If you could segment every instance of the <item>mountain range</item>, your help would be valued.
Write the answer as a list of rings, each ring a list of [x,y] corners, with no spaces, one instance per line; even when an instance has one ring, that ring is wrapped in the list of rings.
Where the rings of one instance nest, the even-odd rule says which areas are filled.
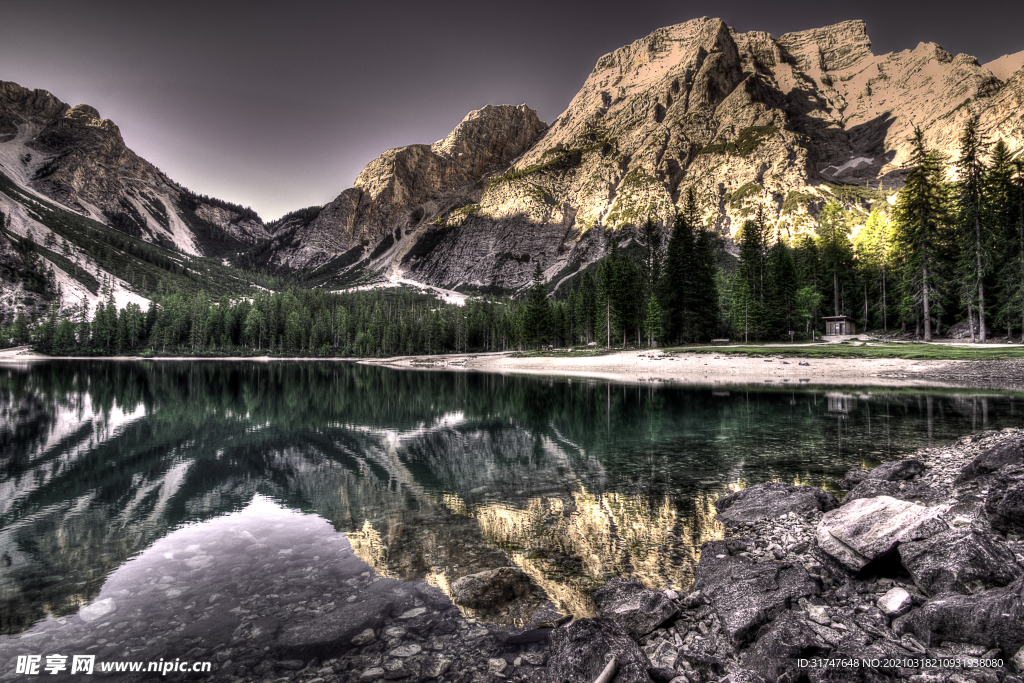
[[[952,55],[931,42],[897,53],[874,55],[864,21],[853,21],[774,37],[762,32],[739,33],[719,19],[701,18],[660,30],[602,57],[568,107],[549,127],[527,105],[488,105],[470,113],[443,141],[390,149],[366,166],[352,186],[323,207],[305,208],[266,224],[252,210],[187,190],[128,148],[115,124],[87,105],[69,106],[47,92],[0,81],[0,209],[8,219],[0,238],[0,308],[40,304],[18,280],[15,247],[29,239],[54,270],[65,304],[96,300],[111,290],[119,303],[150,297],[158,286],[202,286],[212,293],[237,293],[252,285],[255,271],[299,278],[306,284],[334,288],[407,280],[457,291],[513,293],[528,285],[537,262],[555,291],[606,253],[608,228],[627,241],[649,216],[668,230],[685,190],[695,188],[706,223],[728,239],[759,206],[786,237],[813,229],[816,212],[829,200],[865,214],[875,202],[891,202],[903,181],[913,127],[923,129],[928,145],[953,158],[965,120],[977,115],[985,136],[1005,139],[1014,153],[1024,146],[1024,51],[984,64],[969,55]]]

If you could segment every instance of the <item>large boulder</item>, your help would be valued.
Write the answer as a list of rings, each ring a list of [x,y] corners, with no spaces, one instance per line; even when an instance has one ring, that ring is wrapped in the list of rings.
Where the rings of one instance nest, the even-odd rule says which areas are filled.
[[[1017,563],[1013,552],[991,535],[974,529],[959,529],[942,532],[923,540],[902,544],[898,548],[902,564],[911,575],[916,585],[928,595],[947,593],[976,594],[988,589],[1007,585],[1020,577],[1024,572]]]
[[[458,605],[486,610],[501,606],[517,598],[523,597],[531,591],[531,583],[529,577],[521,570],[515,567],[503,567],[465,576],[452,583],[452,601]]]
[[[613,654],[617,660],[617,673],[614,679],[616,683],[651,683],[647,671],[650,663],[647,657],[633,640],[612,620],[601,618],[588,618],[578,620],[554,630],[550,637],[550,658],[548,664],[548,674],[552,680],[561,683],[593,683],[605,668],[609,655]]]
[[[593,598],[597,615],[614,621],[633,638],[637,639],[651,632],[663,623],[678,614],[678,609],[662,592],[647,589],[637,580],[618,577],[612,579],[594,593]]]
[[[730,554],[727,542],[708,542],[703,546],[693,591],[698,591],[713,608],[725,633],[735,645],[741,645],[748,641],[761,626],[802,598],[820,594],[820,585],[809,576],[802,565],[770,561],[757,563],[747,557]]]
[[[1006,465],[999,470],[989,485],[989,491],[985,504],[985,511],[993,528],[1005,532],[1024,532],[1024,464]]]
[[[814,658],[826,655],[833,650],[833,646],[819,635],[820,626],[811,622],[803,612],[786,611],[759,632],[756,642],[743,654],[742,664],[767,677],[771,681],[775,681],[785,669],[796,668],[800,658]]]
[[[980,455],[962,469],[955,483],[962,483],[984,475],[993,473],[1009,465],[1024,463],[1024,440],[1017,439],[997,444]]]
[[[858,499],[824,515],[817,528],[816,536],[820,548],[851,571],[859,571],[871,562],[891,553],[899,544],[927,538],[948,529],[947,525],[938,518],[943,508],[927,508],[887,496]]]
[[[969,321],[965,320],[954,324],[947,328],[945,336],[948,339],[969,339],[972,335],[972,325],[975,337],[980,336],[980,325],[978,321]],[[986,338],[991,339],[992,335],[991,329],[985,326]]]
[[[945,594],[932,598],[920,607],[893,622],[893,630],[898,634],[912,634],[927,648],[945,641],[968,643],[988,647],[998,647],[1005,653],[1014,653],[1024,645],[1024,599],[1024,579],[1019,579],[1008,586],[994,589],[974,595]]]
[[[798,486],[776,482],[760,484],[735,492],[717,500],[715,504],[718,514],[715,518],[724,524],[732,526],[751,523],[766,519],[772,519],[793,512],[801,516],[814,511],[831,510],[838,506],[838,502],[833,495],[816,487]]]

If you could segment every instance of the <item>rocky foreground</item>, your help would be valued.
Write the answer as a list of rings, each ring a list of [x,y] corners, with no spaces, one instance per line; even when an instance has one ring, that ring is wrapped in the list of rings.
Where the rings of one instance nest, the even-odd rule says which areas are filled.
[[[630,579],[614,579],[594,594],[598,617],[571,622],[551,631],[547,674],[553,682],[593,683],[615,657],[615,683],[666,682],[678,683],[798,681],[876,681],[903,678],[919,683],[967,680],[992,683],[1024,680],[1024,431],[1011,429],[965,437],[952,446],[922,450],[910,459],[888,463],[871,471],[851,470],[839,484],[848,490],[842,502],[821,489],[776,483],[760,484],[718,500],[719,518],[735,536],[703,545],[693,587],[687,595],[650,590]]]

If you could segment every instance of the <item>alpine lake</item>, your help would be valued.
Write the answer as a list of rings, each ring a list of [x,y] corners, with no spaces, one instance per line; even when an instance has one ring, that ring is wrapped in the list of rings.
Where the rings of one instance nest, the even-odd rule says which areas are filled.
[[[341,362],[141,361],[50,361],[0,367],[0,681],[26,679],[15,669],[18,657],[94,655],[97,675],[103,662],[210,662],[209,672],[107,672],[103,680],[458,680],[460,666],[501,653],[509,635],[562,615],[593,616],[589,593],[612,577],[629,575],[656,589],[686,590],[702,543],[723,536],[712,502],[735,489],[767,481],[814,485],[841,495],[834,483],[852,467],[867,467],[974,432],[1022,425],[1024,395],[998,391],[758,385],[687,387],[567,378],[392,369]],[[451,585],[464,575],[515,565],[531,578],[531,593],[495,609],[453,606]],[[527,662],[540,661],[541,645],[522,648]]]

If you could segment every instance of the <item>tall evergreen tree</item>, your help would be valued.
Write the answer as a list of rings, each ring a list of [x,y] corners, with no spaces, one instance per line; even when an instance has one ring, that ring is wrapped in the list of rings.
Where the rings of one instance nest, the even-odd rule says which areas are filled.
[[[941,156],[924,145],[924,133],[916,127],[911,142],[913,147],[908,164],[910,170],[893,212],[894,241],[901,270],[901,309],[905,319],[916,319],[919,313],[923,320],[925,341],[932,341],[931,315],[943,282],[939,259],[940,248],[947,237],[949,223],[947,190],[944,182]]]
[[[720,247],[718,235],[704,225],[697,229],[692,274],[693,316],[692,334],[696,341],[707,341],[718,333],[720,312],[718,287],[719,273],[717,258]]]
[[[876,299],[876,307],[881,316],[883,330],[887,331],[889,315],[888,304],[889,272],[892,249],[892,236],[889,223],[885,215],[878,209],[873,209],[864,227],[857,236],[855,251],[864,278],[873,282],[880,296]]]
[[[676,216],[667,249],[662,290],[662,300],[664,304],[665,331],[671,340],[687,342],[692,340],[692,329],[694,301],[693,280],[696,242],[690,220],[690,212],[684,210]]]
[[[537,261],[532,279],[532,283],[528,296],[525,313],[524,325],[527,339],[527,343],[539,347],[548,335],[549,321],[549,304],[546,293],[542,270],[539,262]]]
[[[986,342],[986,317],[985,280],[991,270],[994,244],[994,237],[986,200],[988,193],[988,174],[985,163],[986,143],[980,131],[978,118],[974,116],[968,119],[959,142],[960,148],[956,166],[958,178],[955,187],[955,203],[958,250],[958,279],[961,284],[961,298],[971,312],[977,307],[981,342]],[[974,342],[974,318],[970,315],[971,338]]]
[[[837,316],[843,313],[840,295],[840,281],[846,277],[848,265],[851,259],[849,238],[850,230],[846,220],[846,213],[840,205],[834,202],[828,202],[819,216],[818,236],[823,267],[830,277],[833,290],[833,315]]]
[[[768,251],[767,262],[766,303],[767,333],[774,338],[787,338],[790,331],[795,331],[797,314],[796,307],[797,280],[796,271],[789,248],[778,235]]]
[[[734,327],[743,334],[745,343],[751,338],[760,339],[764,337],[766,330],[766,309],[767,261],[769,245],[769,230],[763,210],[759,208],[754,220],[749,220],[744,223],[740,232],[740,245],[739,264],[733,286],[733,310]]]
[[[998,321],[1007,328],[1007,336],[1011,337],[1013,325],[1020,322],[1024,342],[1024,163],[1019,159],[1013,159],[1005,142],[1001,140],[994,145],[988,181],[989,193],[988,203],[989,211],[996,233],[999,259],[998,270],[999,311],[997,317]]]

